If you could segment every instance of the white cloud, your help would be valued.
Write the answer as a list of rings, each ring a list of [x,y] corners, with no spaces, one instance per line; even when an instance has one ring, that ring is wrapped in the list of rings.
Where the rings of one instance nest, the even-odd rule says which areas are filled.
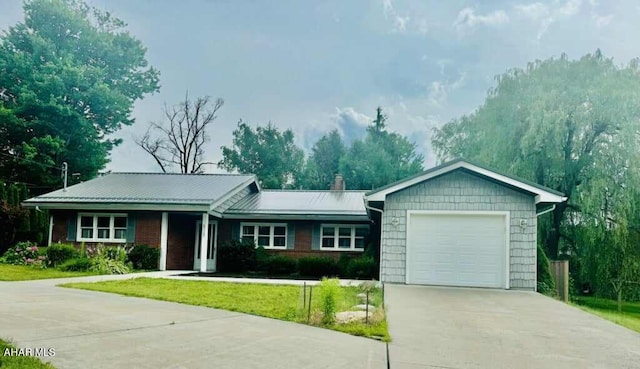
[[[483,15],[476,14],[474,10],[470,7],[466,7],[459,12],[456,20],[453,25],[460,32],[483,25],[490,26],[496,26],[509,22],[509,17],[505,11],[499,10]]]
[[[594,20],[597,27],[600,28],[607,26],[612,20],[614,16],[615,15],[611,14],[604,16],[600,16],[595,14],[592,16]]]
[[[566,3],[557,10],[557,14],[563,16],[572,16],[578,13],[582,4],[582,0],[568,0]]]
[[[466,80],[466,72],[462,72],[457,79],[451,82],[446,80],[442,81],[432,81],[428,88],[427,101],[430,106],[439,108],[443,107],[446,103],[451,92],[463,86]]]
[[[535,2],[537,3],[523,4],[515,5],[514,8],[518,14],[524,17],[534,20],[539,20],[548,16],[549,14],[549,8],[545,5],[539,2]]]
[[[526,18],[539,23],[539,26],[537,34],[538,43],[546,33],[552,24],[564,19],[571,18],[579,13],[583,4],[583,0],[568,0],[564,2],[555,1],[552,5],[546,5],[540,2],[536,2],[525,4],[519,4],[514,6],[515,12],[522,17]],[[590,0],[589,4],[593,7],[597,6],[597,2]]]
[[[446,86],[440,81],[433,81],[429,86],[427,99],[430,105],[438,106],[442,106],[447,99],[448,93]]]
[[[413,19],[408,15],[402,15],[394,7],[392,0],[382,0],[383,10],[383,14],[386,19],[392,23],[391,33],[403,33],[414,32],[422,35],[426,35],[428,31],[428,24],[426,19]]]

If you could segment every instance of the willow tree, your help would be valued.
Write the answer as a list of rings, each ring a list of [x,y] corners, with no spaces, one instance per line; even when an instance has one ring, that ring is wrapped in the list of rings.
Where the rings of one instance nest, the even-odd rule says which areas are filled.
[[[496,86],[489,91],[485,101],[476,111],[446,124],[434,132],[433,145],[440,160],[462,157],[479,161],[501,170],[515,174],[565,193],[569,201],[557,206],[554,211],[540,219],[540,240],[544,242],[548,255],[555,259],[563,251],[573,255],[596,256],[586,250],[596,250],[600,253],[621,246],[638,225],[631,217],[633,210],[625,208],[634,195],[630,192],[640,184],[632,169],[638,162],[638,150],[640,107],[640,71],[637,59],[625,65],[620,65],[596,51],[573,61],[566,56],[531,62],[523,69],[511,69],[496,78]],[[599,232],[598,242],[594,237],[585,237],[586,232]],[[613,251],[608,256],[620,255]],[[589,260],[581,260],[586,266]]]

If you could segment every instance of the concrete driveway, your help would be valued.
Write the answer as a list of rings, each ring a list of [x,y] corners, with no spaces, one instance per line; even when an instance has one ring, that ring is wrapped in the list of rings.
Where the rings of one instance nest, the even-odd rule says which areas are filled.
[[[13,340],[18,347],[42,347],[55,349],[55,357],[47,359],[59,369],[146,368],[345,368],[386,368],[386,348],[383,343],[328,330],[303,325],[208,308],[94,292],[54,287],[59,281],[0,282],[0,338]]]
[[[444,368],[451,369],[484,368],[490,369],[567,368],[640,368],[640,334],[539,294],[527,292],[476,289],[394,285],[385,285],[385,295],[390,331],[393,341],[389,346],[389,360],[392,368]]]

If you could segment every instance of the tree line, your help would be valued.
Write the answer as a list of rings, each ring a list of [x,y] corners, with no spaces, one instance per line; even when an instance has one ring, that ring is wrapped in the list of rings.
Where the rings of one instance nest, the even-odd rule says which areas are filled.
[[[564,192],[569,200],[538,219],[539,241],[550,258],[570,258],[575,288],[588,287],[603,295],[640,299],[640,273],[640,151],[640,70],[637,58],[623,65],[597,51],[577,59],[562,56],[530,62],[525,68],[513,68],[497,76],[483,103],[473,112],[450,121],[434,130],[431,145],[440,162],[460,156]],[[77,0],[28,0],[24,2],[25,19],[0,34],[0,177],[2,193],[0,212],[4,231],[0,246],[15,238],[21,224],[37,225],[16,210],[15,184],[28,187],[32,195],[61,187],[61,163],[67,161],[80,180],[91,179],[106,167],[112,149],[123,142],[116,133],[124,126],[133,125],[132,104],[159,89],[160,72],[148,64],[145,46],[128,32],[124,21]],[[263,188],[327,189],[336,172],[343,174],[349,189],[372,189],[423,170],[423,156],[417,153],[415,143],[390,129],[381,107],[362,138],[347,144],[336,129],[317,139],[307,156],[296,144],[292,129],[281,130],[271,123],[258,127],[239,120],[230,146],[222,146],[222,161],[209,162],[203,148],[224,100],[201,97],[192,100],[188,95],[178,106],[164,106],[164,122],[152,123],[137,143],[156,160],[160,170],[199,173],[210,163],[230,171],[256,174]]]

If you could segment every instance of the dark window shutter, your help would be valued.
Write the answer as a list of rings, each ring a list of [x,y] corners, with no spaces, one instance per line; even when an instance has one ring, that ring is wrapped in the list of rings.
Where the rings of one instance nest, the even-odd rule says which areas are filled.
[[[287,249],[294,249],[295,245],[295,225],[288,222],[287,227]]]
[[[320,231],[321,233],[320,224],[316,223],[314,223],[312,227],[312,232],[311,249],[314,250],[320,250],[321,236]]]
[[[232,240],[239,240],[240,238],[240,222],[233,222],[231,226],[231,236]]]
[[[67,224],[68,225],[67,234],[67,240],[70,241],[76,241],[77,235],[77,213],[71,213],[69,216]]]
[[[126,242],[129,243],[134,243],[135,241],[136,221],[136,217],[134,213],[129,213],[127,216],[127,225]]]

